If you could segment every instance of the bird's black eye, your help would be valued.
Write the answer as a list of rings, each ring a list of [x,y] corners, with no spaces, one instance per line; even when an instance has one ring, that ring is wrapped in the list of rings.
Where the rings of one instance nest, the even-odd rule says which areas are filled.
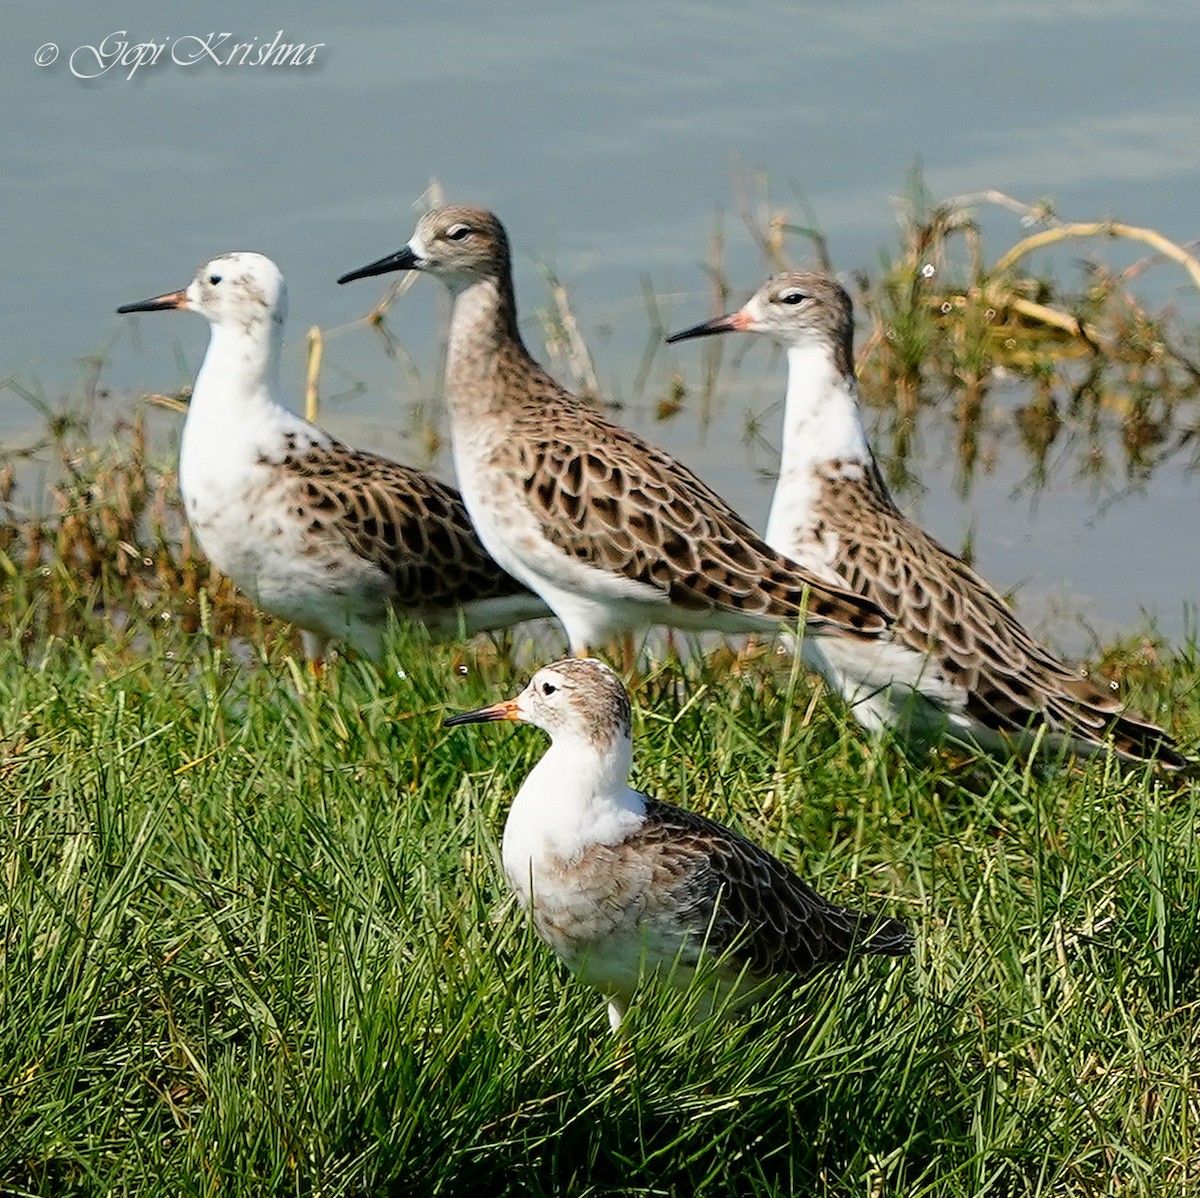
[[[458,241],[463,239],[469,235],[472,230],[468,224],[459,223],[449,227],[446,231],[445,235],[448,239]]]
[[[222,276],[214,273],[209,275],[208,280],[209,284],[215,286],[222,282]]]
[[[797,288],[791,288],[778,294],[778,301],[785,304],[794,305],[799,304],[809,298],[808,294]]]
[[[557,686],[549,682],[544,682],[541,688],[543,696],[549,696],[556,692],[558,688]]]

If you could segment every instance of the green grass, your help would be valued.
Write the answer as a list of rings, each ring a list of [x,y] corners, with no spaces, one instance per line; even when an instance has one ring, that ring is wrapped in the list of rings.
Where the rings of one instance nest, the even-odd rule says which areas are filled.
[[[515,693],[521,674],[492,652],[466,655],[399,639],[384,670],[345,660],[314,681],[278,640],[264,658],[239,662],[204,635],[169,629],[154,635],[0,647],[0,913],[0,1192],[49,1195],[680,1194],[1193,1194],[1200,1185],[1200,789],[1120,776],[1102,761],[1060,778],[999,766],[969,779],[869,743],[826,701],[805,721],[810,694],[783,660],[763,655],[734,670],[701,661],[652,673],[635,690],[638,784],[738,825],[832,896],[905,915],[918,936],[912,961],[875,961],[786,990],[752,1015],[692,1029],[682,1001],[651,990],[635,1005],[627,1047],[613,1043],[599,997],[567,976],[508,900],[497,858],[506,803],[545,742],[531,729],[441,729],[442,713]],[[1193,746],[1200,731],[1200,671],[1194,650],[1169,664],[1176,730]]]
[[[600,999],[568,977],[510,904],[497,861],[505,808],[544,741],[528,728],[441,729],[442,713],[510,696],[524,680],[507,654],[398,641],[384,671],[342,660],[318,683],[288,652],[289,639],[207,569],[177,511],[173,465],[161,463],[142,409],[113,433],[97,364],[83,395],[53,406],[8,379],[45,422],[41,440],[0,459],[0,1194],[182,1196],[432,1194],[1181,1195],[1200,1194],[1200,787],[1120,774],[1102,760],[1057,777],[987,764],[966,773],[872,744],[779,657],[701,661],[650,673],[635,690],[638,785],[738,826],[836,898],[905,916],[918,937],[912,961],[872,961],[783,992],[751,1016],[692,1028],[683,999],[648,991],[634,1007],[627,1046],[612,1042]],[[1026,208],[1040,231],[997,259],[985,249],[975,209],[1008,197],[930,198],[915,177],[897,248],[859,288],[862,383],[890,478],[904,483],[918,422],[931,410],[955,422],[963,483],[1010,419],[989,398],[998,365],[1032,384],[1014,419],[1038,483],[1065,440],[1078,446],[1086,478],[1116,468],[1135,480],[1200,444],[1186,432],[1198,395],[1193,333],[1138,303],[1126,274],[1093,262],[1079,291],[1027,266],[1031,243],[1096,233]],[[1193,751],[1200,742],[1200,651],[1133,639],[1100,661],[1136,707],[1161,720]],[[661,418],[717,401],[715,360],[697,362],[702,390],[652,372],[650,349],[631,393],[662,385]],[[755,236],[774,270],[815,235],[762,197],[770,225]],[[547,339],[584,364],[566,297],[555,286]],[[731,305],[717,232],[710,258],[715,310]],[[48,495],[28,494],[32,459],[51,481]],[[1099,233],[1145,241],[1147,231],[1105,224]],[[666,331],[649,283],[650,324]]]

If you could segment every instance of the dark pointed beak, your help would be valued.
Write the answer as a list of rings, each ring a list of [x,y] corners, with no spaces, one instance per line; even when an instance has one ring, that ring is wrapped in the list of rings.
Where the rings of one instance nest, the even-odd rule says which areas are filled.
[[[447,717],[444,721],[444,726],[450,727],[473,723],[479,723],[501,721],[520,721],[521,717],[517,705],[517,699],[511,699],[490,706]]]
[[[187,304],[186,290],[180,290],[141,301],[120,306],[116,311],[119,315],[138,312],[147,312],[185,308]]]
[[[347,273],[338,278],[337,283],[342,284],[359,279],[397,271],[420,269],[421,259],[406,245],[405,247],[397,252],[379,259],[362,267]]]
[[[688,339],[708,336],[733,331],[744,331],[750,327],[751,320],[744,310],[739,310],[677,332],[666,337],[666,343],[674,343]]]

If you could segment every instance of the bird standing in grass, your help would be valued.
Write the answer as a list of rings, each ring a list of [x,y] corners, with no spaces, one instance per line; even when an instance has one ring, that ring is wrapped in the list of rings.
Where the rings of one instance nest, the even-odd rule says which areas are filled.
[[[1093,682],[1059,660],[1024,629],[1000,595],[962,561],[900,512],[889,494],[868,443],[859,406],[853,359],[853,308],[849,295],[831,275],[794,271],[773,277],[739,310],[670,335],[669,342],[735,331],[765,333],[788,351],[788,378],[781,466],[765,540],[820,577],[848,585],[886,612],[896,644],[909,648],[922,666],[916,675],[856,677],[852,669],[843,674],[843,692],[864,725],[893,728],[904,738],[921,744],[944,734],[998,754],[1027,753],[1040,735],[1054,752],[1063,747],[1084,755],[1112,750],[1128,762],[1154,761],[1176,771],[1193,765],[1165,731],[1129,710],[1103,681]]]
[[[517,698],[446,719],[447,725],[509,720],[534,724],[550,734],[551,744],[516,794],[504,829],[502,853],[505,874],[540,935],[577,976],[605,996],[613,1032],[619,1028],[642,976],[662,973],[680,988],[691,982],[707,953],[714,969],[705,973],[710,1005],[724,998],[760,997],[788,976],[803,976],[859,953],[903,955],[911,951],[911,936],[900,920],[845,909],[824,899],[770,853],[716,822],[629,788],[632,753],[630,703],[623,684],[609,668],[595,659],[569,658],[540,669]]]
[[[202,266],[188,288],[118,308],[121,313],[182,309],[200,312],[211,324],[211,339],[191,396],[181,441],[179,477],[186,515],[204,552],[257,606],[300,627],[308,659],[320,661],[330,642],[343,641],[375,660],[381,657],[389,614],[425,625],[437,636],[502,627],[549,614],[539,598],[497,565],[480,544],[458,492],[425,474],[378,455],[351,449],[275,401],[287,294],[279,267],[259,253],[223,254]]]

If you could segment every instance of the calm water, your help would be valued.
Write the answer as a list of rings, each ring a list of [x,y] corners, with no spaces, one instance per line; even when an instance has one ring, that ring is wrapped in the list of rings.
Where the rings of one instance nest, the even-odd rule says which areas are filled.
[[[702,376],[699,346],[658,351],[644,395],[632,387],[647,338],[641,276],[663,296],[664,320],[678,328],[710,313],[702,264],[716,209],[734,210],[736,169],[765,172],[775,200],[802,222],[802,196],[827,234],[839,270],[871,267],[894,240],[894,197],[917,158],[936,197],[994,187],[1030,200],[1052,195],[1064,218],[1118,216],[1185,242],[1200,235],[1200,93],[1194,85],[1200,11],[1193,0],[998,1],[985,5],[881,0],[837,7],[764,2],[740,6],[613,0],[603,5],[442,3],[401,11],[382,1],[331,6],[296,0],[260,19],[244,4],[173,5],[123,1],[6,6],[0,91],[5,167],[0,303],[0,372],[56,400],[79,385],[82,357],[104,355],[104,381],[118,393],[173,389],[192,376],[207,338],[199,317],[170,313],[123,322],[115,305],[185,284],[197,262],[227,248],[258,248],[281,263],[292,289],[287,383],[298,394],[308,325],[328,329],[323,421],[346,438],[422,461],[409,403],[435,388],[440,288],[421,279],[395,308],[391,325],[415,360],[415,380],[387,357],[372,331],[355,324],[382,291],[373,281],[338,289],[336,275],[399,247],[411,232],[413,205],[433,176],[451,197],[489,203],[506,219],[518,253],[518,287],[527,319],[545,297],[535,258],[551,263],[570,289],[604,389],[627,403],[622,417],[679,454],[761,525],[770,490],[755,472],[770,456],[739,447],[747,409],[777,428],[783,365],[759,346],[728,373],[713,424],[704,428],[691,410],[663,426],[647,410],[675,368],[695,387]],[[904,502],[953,547],[972,532],[979,568],[1002,589],[1017,588],[1022,612],[1073,651],[1088,645],[1077,621],[1053,617],[1063,604],[1105,634],[1139,626],[1148,612],[1176,639],[1200,593],[1199,477],[1169,468],[1121,503],[1122,474],[1082,486],[1065,455],[1041,497],[1013,493],[1027,467],[1014,451],[976,481],[966,501],[954,491],[947,432],[929,427],[917,468],[925,488]],[[727,216],[727,272],[744,293],[763,271],[749,235]],[[269,44],[278,30],[310,65],[255,67],[253,45],[233,65],[216,65],[237,44]],[[0,392],[0,438],[20,440],[29,410],[12,392]],[[1200,312],[1179,276],[1161,269],[1146,281],[1156,296]],[[996,212],[985,219],[993,258],[1022,232],[1011,217]],[[118,62],[120,42],[161,48],[152,66]],[[34,55],[53,42],[58,60],[39,68]]]

